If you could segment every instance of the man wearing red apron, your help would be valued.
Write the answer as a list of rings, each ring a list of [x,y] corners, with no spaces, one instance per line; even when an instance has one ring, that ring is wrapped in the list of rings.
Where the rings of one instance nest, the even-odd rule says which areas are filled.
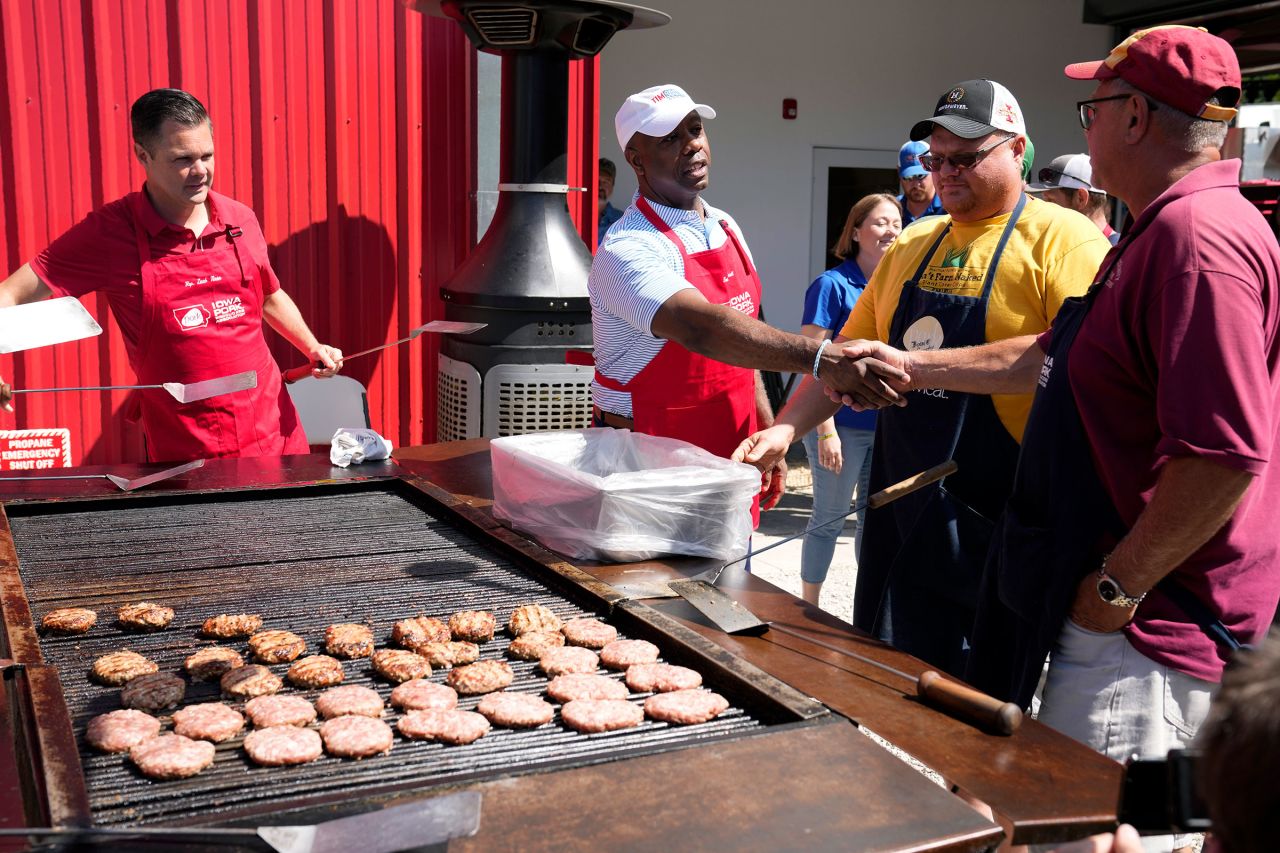
[[[156,462],[232,456],[266,456],[308,452],[304,431],[261,332],[263,318],[318,365],[315,376],[329,376],[341,368],[341,352],[318,342],[271,269],[262,232],[252,210],[211,190],[214,160],[211,122],[202,105],[187,92],[162,88],[141,96],[131,110],[136,156],[147,177],[143,188],[92,213],[0,285],[0,305],[20,304],[56,295],[79,296],[102,289],[121,328],[129,358],[141,384],[191,383],[254,370],[257,387],[181,405],[159,388],[140,392],[139,407],[149,457]]]

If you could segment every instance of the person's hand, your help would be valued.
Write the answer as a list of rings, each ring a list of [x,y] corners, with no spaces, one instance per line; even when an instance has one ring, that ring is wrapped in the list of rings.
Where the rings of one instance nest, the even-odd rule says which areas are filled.
[[[906,400],[897,389],[909,386],[910,378],[908,374],[892,365],[871,357],[855,358],[844,356],[835,361],[823,361],[819,370],[819,378],[827,388],[830,396],[832,391],[840,395],[839,400],[859,411],[906,405]]]
[[[777,460],[772,468],[762,473],[762,483],[760,501],[760,509],[764,512],[775,507],[781,499],[785,491],[787,469],[785,454]]]
[[[1131,621],[1136,611],[1136,607],[1121,607],[1105,603],[1097,592],[1097,572],[1091,572],[1079,583],[1073,604],[1068,618],[1079,627],[1097,633],[1108,633],[1118,631]]]
[[[1115,833],[1104,833],[1054,848],[1050,853],[1141,853],[1144,849],[1138,832],[1129,824],[1121,824]]]
[[[327,378],[337,374],[341,370],[343,363],[343,355],[341,350],[331,346],[322,344],[318,344],[307,354],[313,365],[322,365],[322,367],[313,367],[312,376],[319,378]]]
[[[788,426],[776,425],[752,434],[741,443],[731,456],[732,460],[753,465],[763,472],[768,472],[776,468],[780,460],[784,460],[786,452],[794,437],[794,431]]]
[[[852,359],[873,358],[907,374],[911,372],[908,353],[877,340],[856,339],[842,342],[838,345],[840,354]],[[898,390],[905,390],[909,389],[909,383],[904,383]]]
[[[12,413],[14,410],[12,404],[13,394],[13,390],[11,385],[0,378],[0,407],[5,411]]]
[[[840,473],[842,466],[842,448],[839,435],[834,433],[820,435],[817,440],[818,454],[818,465],[836,474]]]

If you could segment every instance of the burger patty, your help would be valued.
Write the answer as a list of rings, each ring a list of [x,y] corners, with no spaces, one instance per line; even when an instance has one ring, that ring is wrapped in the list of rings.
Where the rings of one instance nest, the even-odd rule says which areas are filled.
[[[158,672],[140,676],[129,681],[121,691],[120,700],[123,707],[149,711],[155,711],[177,706],[182,700],[185,694],[185,682],[178,676],[168,673]]]
[[[308,689],[330,687],[341,683],[345,676],[342,664],[335,658],[324,655],[313,655],[299,659],[293,663],[286,674],[287,680],[295,686]]]
[[[142,655],[132,651],[122,650],[102,656],[95,660],[92,669],[93,677],[100,683],[112,686],[120,686],[137,677],[157,672],[159,665]]]
[[[165,734],[143,741],[130,749],[130,758],[143,774],[153,779],[173,779],[189,777],[197,774],[214,762],[215,748],[211,742],[195,740],[176,734]]]
[[[566,622],[561,630],[569,644],[599,650],[617,639],[618,631],[614,627],[594,618],[580,618]]]
[[[265,766],[279,766],[303,764],[319,758],[323,752],[321,736],[316,730],[289,725],[259,728],[244,738],[244,750],[254,763]]]
[[[229,670],[245,665],[241,655],[233,649],[220,646],[212,646],[199,650],[186,658],[184,665],[185,671],[194,678],[209,681],[220,679]]]
[[[533,728],[550,722],[554,716],[554,706],[537,696],[523,693],[496,692],[486,695],[479,703],[476,710],[493,724],[513,728]]]
[[[113,711],[93,718],[89,723],[86,732],[86,741],[93,748],[103,752],[112,753],[124,752],[142,741],[152,738],[159,734],[161,727],[160,721],[154,717],[141,711],[130,709]]]
[[[250,636],[259,630],[264,622],[258,614],[221,614],[204,620],[201,632],[204,636],[220,639],[229,639]]]
[[[184,707],[173,714],[174,733],[191,739],[206,740],[216,743],[231,739],[244,728],[245,718],[241,713],[220,702],[213,702]]]
[[[405,648],[412,648],[416,644],[431,642],[437,643],[448,642],[451,638],[450,627],[438,619],[422,615],[399,621],[394,624],[392,632],[392,641]]]
[[[616,640],[606,645],[600,652],[600,658],[606,667],[617,670],[624,670],[635,664],[656,662],[659,655],[659,649],[653,644],[643,640]]]
[[[422,679],[414,679],[398,685],[391,693],[390,701],[393,706],[404,711],[423,710],[448,710],[456,707],[458,699],[456,691],[449,686],[435,683]]]
[[[549,649],[539,660],[539,668],[549,675],[553,676],[571,673],[593,673],[598,669],[600,658],[594,651],[580,647],[569,646],[565,647]]]
[[[373,653],[374,643],[372,631],[367,625],[355,623],[343,623],[328,626],[325,631],[325,647],[330,654],[336,657],[348,659],[369,657]]]
[[[393,740],[393,731],[383,720],[362,716],[342,716],[327,720],[321,727],[320,732],[325,750],[331,755],[350,758],[362,758],[390,751]]]
[[[314,705],[303,697],[288,695],[266,695],[253,698],[244,706],[244,711],[255,727],[262,729],[285,726],[304,726],[314,721],[317,715]]]
[[[426,658],[412,651],[401,649],[382,649],[375,652],[372,657],[373,670],[386,680],[397,683],[431,676],[431,665]]]
[[[280,663],[293,661],[305,651],[306,643],[300,636],[289,631],[281,630],[268,630],[255,633],[249,639],[249,646],[256,659],[263,663]]]
[[[526,633],[516,637],[510,644],[507,650],[508,655],[516,659],[537,661],[547,652],[554,648],[562,647],[565,642],[564,636],[558,632],[550,632],[536,631]]]
[[[554,677],[548,684],[546,692],[555,702],[566,703],[580,699],[625,699],[629,694],[627,687],[614,678],[597,674],[571,673]]]
[[[490,729],[490,722],[479,713],[454,709],[443,710],[417,710],[409,712],[398,721],[397,728],[402,735],[408,738],[434,741],[455,745],[470,743],[485,735]]]
[[[171,623],[175,614],[172,608],[162,605],[146,602],[139,602],[122,606],[118,611],[117,618],[120,625],[126,629],[142,631],[151,631],[163,629]]]
[[[548,608],[540,604],[527,604],[516,607],[511,614],[507,624],[507,630],[512,636],[517,637],[533,632],[559,632],[564,624],[562,620]]]
[[[496,626],[496,621],[493,613],[486,611],[461,611],[452,615],[447,624],[453,639],[479,643],[492,640]]]
[[[220,678],[220,688],[224,694],[238,698],[248,698],[277,693],[283,686],[282,680],[263,665],[250,664],[229,670]]]
[[[370,688],[359,685],[346,685],[327,690],[318,697],[315,704],[316,709],[325,720],[345,716],[381,717],[385,705],[380,695]]]
[[[702,676],[697,672],[688,668],[662,663],[635,664],[627,669],[625,677],[627,686],[633,691],[639,693],[654,692],[658,693],[699,688],[702,684]]]
[[[472,663],[479,659],[479,648],[477,644],[464,641],[449,641],[447,642],[425,642],[412,646],[413,651],[426,658],[433,667],[448,668],[454,666]]]
[[[42,618],[41,625],[44,630],[51,633],[72,635],[84,633],[91,629],[96,622],[97,616],[95,611],[83,608],[59,608],[48,613]]]
[[[498,660],[486,660],[452,669],[446,677],[446,683],[462,695],[476,695],[501,690],[512,683],[515,675],[508,663]]]
[[[702,690],[678,690],[670,692],[654,694],[644,702],[644,714],[655,720],[682,725],[703,723],[715,718],[730,706],[728,701],[722,696],[713,692]]]
[[[584,733],[597,733],[633,727],[643,722],[644,712],[641,707],[623,699],[577,699],[564,704],[561,710],[562,721],[568,727]]]

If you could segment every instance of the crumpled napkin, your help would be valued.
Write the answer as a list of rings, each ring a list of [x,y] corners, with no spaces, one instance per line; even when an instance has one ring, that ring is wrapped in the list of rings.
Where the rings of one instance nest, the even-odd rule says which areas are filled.
[[[363,462],[389,458],[393,448],[392,443],[372,429],[360,428],[343,428],[336,431],[332,438],[330,457],[331,464],[342,467],[349,467],[352,463],[359,464]]]

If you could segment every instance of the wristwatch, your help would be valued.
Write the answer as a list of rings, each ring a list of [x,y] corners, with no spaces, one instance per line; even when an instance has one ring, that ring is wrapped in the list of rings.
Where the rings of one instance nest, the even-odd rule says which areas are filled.
[[[1096,586],[1099,596],[1106,604],[1118,607],[1131,608],[1138,606],[1146,596],[1145,592],[1135,597],[1127,594],[1123,588],[1106,570],[1107,558],[1104,558],[1097,574],[1098,576]]]

